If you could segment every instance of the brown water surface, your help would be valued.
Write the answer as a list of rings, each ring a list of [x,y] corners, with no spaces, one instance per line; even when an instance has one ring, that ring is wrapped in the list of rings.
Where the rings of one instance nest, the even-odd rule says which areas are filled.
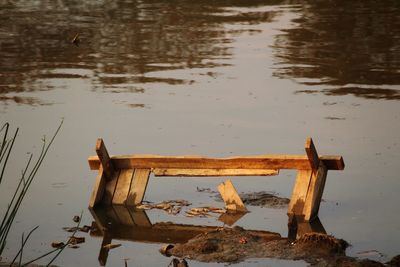
[[[96,174],[88,169],[87,156],[95,154],[94,146],[97,137],[103,137],[111,154],[149,153],[175,155],[184,154],[215,156],[271,154],[303,154],[305,137],[312,136],[319,153],[344,155],[346,170],[329,172],[319,216],[327,232],[351,242],[348,254],[361,257],[366,256],[385,261],[399,253],[400,230],[399,219],[400,103],[400,2],[395,0],[317,1],[210,1],[159,0],[77,1],[37,1],[7,0],[0,3],[0,123],[7,122],[21,129],[0,194],[0,213],[3,211],[27,158],[25,152],[39,153],[42,135],[50,136],[63,117],[64,125],[29,192],[12,230],[4,256],[12,259],[20,245],[21,234],[39,225],[24,253],[26,260],[49,250],[51,241],[66,239],[67,234],[60,228],[74,224],[70,218],[84,210],[83,222],[89,224],[93,219],[86,209]],[[180,198],[190,200],[195,205],[222,205],[207,195],[196,191],[197,187],[215,189],[224,178],[155,178],[151,177],[145,200],[157,201]],[[123,241],[123,246],[112,251],[108,259],[110,266],[123,266],[123,258],[129,258],[129,266],[167,266],[170,260],[157,253],[159,245]],[[278,177],[234,177],[233,183],[241,192],[268,191],[290,198],[295,172],[282,171]],[[287,235],[286,210],[251,207],[252,212],[235,223],[248,229],[265,230]],[[100,239],[88,237],[78,250],[65,250],[56,263],[63,266],[96,266]],[[179,216],[175,218],[159,212],[148,213],[153,222],[176,220],[178,224],[219,225],[214,219],[192,219]],[[298,266],[298,262],[284,262],[272,260],[247,260],[244,265]],[[76,45],[71,42],[77,33],[80,42]],[[192,261],[190,266],[204,266]],[[365,251],[379,251],[373,255]]]

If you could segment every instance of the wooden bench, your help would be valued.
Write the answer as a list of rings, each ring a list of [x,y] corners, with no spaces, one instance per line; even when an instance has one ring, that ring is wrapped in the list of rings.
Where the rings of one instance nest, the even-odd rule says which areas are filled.
[[[277,175],[280,169],[297,169],[297,176],[288,209],[288,216],[299,216],[306,221],[310,221],[317,216],[324,188],[328,170],[344,170],[344,162],[342,156],[319,156],[311,138],[307,138],[305,145],[305,155],[272,155],[244,156],[225,158],[212,158],[197,156],[171,156],[147,155],[109,156],[106,148],[102,139],[98,139],[96,145],[97,156],[91,156],[88,160],[91,170],[99,170],[90,200],[89,207],[93,208],[100,203],[104,205],[121,205],[134,206],[140,204],[143,199],[151,172],[156,176],[264,176]]]

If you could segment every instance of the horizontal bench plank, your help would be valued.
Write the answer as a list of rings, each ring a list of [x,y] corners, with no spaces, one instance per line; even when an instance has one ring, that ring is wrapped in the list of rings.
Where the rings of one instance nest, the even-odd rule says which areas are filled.
[[[188,169],[166,168],[154,168],[153,172],[155,176],[188,176],[193,177],[216,176],[271,176],[279,174],[279,170],[261,169]]]
[[[212,158],[197,156],[171,156],[149,155],[128,155],[126,156],[111,156],[111,162],[116,169],[147,168],[155,169],[156,168],[164,168],[168,169],[172,168],[183,169],[310,169],[310,163],[308,157],[305,155],[271,155],[249,156],[245,156],[225,158]],[[319,159],[323,161],[328,170],[344,170],[344,165],[343,158],[340,156],[320,156]],[[95,156],[91,156],[88,160],[90,168],[93,170],[98,170],[100,165],[99,157]]]

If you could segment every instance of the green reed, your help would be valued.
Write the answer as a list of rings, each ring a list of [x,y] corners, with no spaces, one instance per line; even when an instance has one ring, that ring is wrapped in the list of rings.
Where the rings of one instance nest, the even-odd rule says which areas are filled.
[[[21,175],[19,182],[9,203],[0,225],[0,256],[2,253],[6,244],[8,234],[23,200],[42,163],[47,154],[50,147],[61,128],[63,122],[62,120],[59,126],[50,141],[47,144],[45,136],[42,140],[42,145],[39,156],[36,160],[33,161],[33,154],[30,154],[24,169]],[[19,129],[17,128],[10,138],[9,129],[9,123],[5,123],[0,130],[1,141],[0,146],[0,186],[3,179],[9,158],[18,134]],[[25,244],[31,233],[25,239],[23,238],[22,244]]]

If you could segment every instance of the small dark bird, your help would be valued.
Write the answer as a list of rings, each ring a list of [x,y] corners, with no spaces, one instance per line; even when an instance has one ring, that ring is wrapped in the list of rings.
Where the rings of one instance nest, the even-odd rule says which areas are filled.
[[[77,46],[79,46],[80,41],[79,34],[78,32],[72,40],[71,43]]]

